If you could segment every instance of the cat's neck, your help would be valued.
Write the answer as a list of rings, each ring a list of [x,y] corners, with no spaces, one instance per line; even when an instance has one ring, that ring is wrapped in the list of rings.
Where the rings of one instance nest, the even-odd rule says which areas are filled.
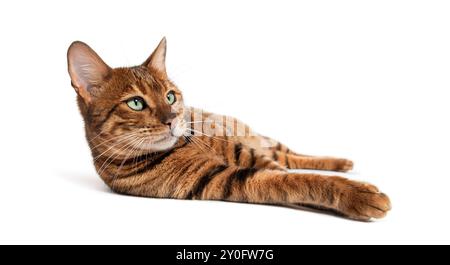
[[[144,151],[138,152],[124,152],[114,155],[114,151],[108,150],[109,151],[102,150],[105,148],[92,149],[92,155],[94,160],[94,164],[97,172],[105,182],[109,182],[115,179],[122,178],[139,174],[139,172],[143,172],[148,169],[157,164],[175,150],[190,143],[190,137],[180,137],[174,146],[166,150],[155,152],[148,152]]]

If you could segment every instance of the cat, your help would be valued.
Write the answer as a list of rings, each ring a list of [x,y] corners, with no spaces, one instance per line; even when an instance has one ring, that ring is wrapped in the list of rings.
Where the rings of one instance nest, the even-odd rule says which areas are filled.
[[[277,141],[255,133],[245,124],[235,119],[210,113],[184,106],[182,93],[168,77],[165,64],[166,50],[166,40],[164,37],[145,63],[133,67],[111,68],[85,43],[78,41],[72,43],[67,51],[68,69],[72,86],[77,94],[77,102],[84,121],[86,137],[91,150],[96,171],[106,184],[114,191],[121,194],[159,198],[216,200],[288,206],[299,205],[337,213],[348,218],[365,221],[384,217],[391,208],[389,197],[370,184],[351,180],[338,176],[291,172],[287,169],[308,169],[340,171],[345,172],[353,169],[352,161],[340,158],[309,156],[296,153]]]

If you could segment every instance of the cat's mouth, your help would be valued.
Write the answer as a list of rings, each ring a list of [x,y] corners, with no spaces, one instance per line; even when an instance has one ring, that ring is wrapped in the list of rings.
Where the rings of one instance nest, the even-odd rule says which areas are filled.
[[[170,130],[171,135],[178,138],[179,137],[184,136],[187,131],[187,124],[185,120],[183,119],[177,119],[173,122],[171,123]]]
[[[164,136],[159,137],[155,139],[150,138],[146,139],[143,140],[139,145],[139,149],[144,150],[150,152],[154,152],[163,151],[168,149],[174,146],[178,140],[179,137],[173,136],[170,132]]]
[[[186,122],[182,119],[181,121],[173,122],[164,134],[157,137],[149,137],[145,139],[139,143],[139,149],[151,152],[163,151],[168,149],[174,146],[180,137],[182,137],[188,131]]]

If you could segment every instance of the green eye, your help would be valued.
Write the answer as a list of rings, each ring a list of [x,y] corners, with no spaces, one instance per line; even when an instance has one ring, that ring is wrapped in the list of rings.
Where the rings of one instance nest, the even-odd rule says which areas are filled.
[[[136,98],[132,98],[127,101],[127,105],[132,109],[136,111],[140,111],[144,109],[145,105],[145,104],[143,99],[139,97],[134,97]]]
[[[171,105],[173,105],[176,101],[176,97],[173,91],[171,91],[167,94],[166,99],[167,97],[167,102]]]

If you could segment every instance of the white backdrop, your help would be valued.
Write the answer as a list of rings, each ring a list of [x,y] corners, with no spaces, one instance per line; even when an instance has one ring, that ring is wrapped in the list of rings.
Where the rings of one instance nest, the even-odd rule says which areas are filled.
[[[149,243],[153,244],[230,243],[238,244],[415,243],[450,243],[449,220],[449,165],[450,13],[450,3],[445,1],[139,1],[0,1],[0,73],[1,99],[0,243]],[[385,219],[367,224],[327,215],[277,207],[217,202],[184,201],[138,198],[116,195],[109,191],[94,171],[66,66],[66,50],[73,40],[82,40],[89,44],[113,67],[138,64],[145,60],[163,36],[168,38],[167,66],[169,74],[182,90],[188,104],[216,112],[232,115],[252,125],[255,130],[274,137],[302,153],[348,157],[357,164],[351,177],[367,180],[377,185],[392,198],[393,209]]]

